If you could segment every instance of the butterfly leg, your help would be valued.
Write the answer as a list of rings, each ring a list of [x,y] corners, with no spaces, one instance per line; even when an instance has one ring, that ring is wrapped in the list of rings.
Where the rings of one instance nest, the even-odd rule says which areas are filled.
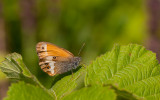
[[[73,69],[71,70],[72,76],[73,79]]]

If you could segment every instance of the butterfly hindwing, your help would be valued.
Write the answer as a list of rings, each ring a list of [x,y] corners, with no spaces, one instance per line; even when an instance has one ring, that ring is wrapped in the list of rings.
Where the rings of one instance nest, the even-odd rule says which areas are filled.
[[[66,65],[68,61],[69,62],[70,62],[68,58],[64,57],[50,56],[46,56],[45,58],[41,58],[39,64],[42,70],[47,73],[51,76],[55,75],[56,73],[57,75],[57,70],[58,72],[61,67],[63,68],[65,63],[65,66],[68,66]]]

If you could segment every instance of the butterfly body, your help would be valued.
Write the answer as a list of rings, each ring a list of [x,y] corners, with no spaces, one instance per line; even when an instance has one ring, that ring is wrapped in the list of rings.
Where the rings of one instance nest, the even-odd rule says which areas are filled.
[[[51,76],[53,76],[57,74],[61,74],[71,70],[77,68],[80,62],[81,58],[79,57],[74,57],[74,55],[68,51],[53,44],[46,42],[39,42],[36,47],[37,53],[39,57],[39,64],[42,70],[47,73]]]

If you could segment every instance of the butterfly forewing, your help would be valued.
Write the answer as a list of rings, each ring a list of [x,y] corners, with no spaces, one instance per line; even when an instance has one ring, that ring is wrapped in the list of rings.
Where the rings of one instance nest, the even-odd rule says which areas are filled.
[[[53,44],[46,42],[39,42],[36,47],[37,52],[39,57],[44,58],[42,57],[50,56],[54,56],[69,57],[73,57],[74,55],[70,52]]]

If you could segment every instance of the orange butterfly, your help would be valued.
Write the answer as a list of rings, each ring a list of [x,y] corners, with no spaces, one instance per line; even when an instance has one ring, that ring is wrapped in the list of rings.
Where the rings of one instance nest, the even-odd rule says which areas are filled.
[[[36,47],[37,52],[39,59],[39,64],[42,70],[48,74],[48,75],[53,76],[57,74],[61,74],[71,70],[74,69],[76,69],[80,62],[81,58],[79,57],[74,57],[74,55],[70,52],[53,44],[46,42],[39,42]]]

